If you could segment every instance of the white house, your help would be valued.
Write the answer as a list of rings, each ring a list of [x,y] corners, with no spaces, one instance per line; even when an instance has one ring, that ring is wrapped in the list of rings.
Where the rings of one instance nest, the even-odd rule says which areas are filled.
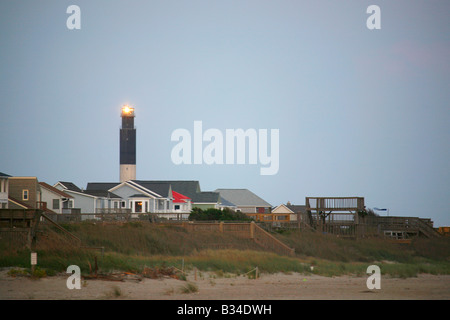
[[[74,200],[72,196],[44,182],[38,182],[41,187],[41,201],[46,203],[46,207],[52,211],[59,214],[64,213],[64,209],[69,209],[73,208]]]
[[[113,193],[121,198],[120,203],[120,207],[123,208],[130,209],[132,213],[165,213],[174,211],[172,190],[170,183],[150,181],[130,180],[120,183],[88,183],[87,188],[85,192],[93,192],[96,190],[101,190]]]

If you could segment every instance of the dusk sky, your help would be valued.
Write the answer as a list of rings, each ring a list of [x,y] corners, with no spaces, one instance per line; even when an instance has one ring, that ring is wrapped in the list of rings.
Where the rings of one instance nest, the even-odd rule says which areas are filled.
[[[306,196],[364,196],[367,208],[388,208],[391,216],[415,216],[433,219],[435,227],[450,225],[449,199],[450,193],[450,22],[450,1],[385,0],[332,0],[284,1],[247,0],[81,1],[0,1],[0,171],[13,176],[33,176],[52,185],[59,181],[71,181],[85,189],[87,182],[119,182],[119,136],[121,107],[126,103],[135,108],[137,135],[137,180],[198,180],[204,192],[219,188],[248,188],[274,206],[284,203],[304,204]],[[176,143],[170,140],[173,131],[182,127],[194,134],[194,121],[202,121],[203,130],[217,129],[225,135],[226,129],[279,129],[279,169],[276,175],[260,175],[261,164],[174,164],[170,154]],[[365,11],[372,4],[381,8],[381,29],[370,30],[365,23],[371,15]],[[65,22],[72,15],[65,11],[72,4],[81,9],[80,29],[69,30]]]

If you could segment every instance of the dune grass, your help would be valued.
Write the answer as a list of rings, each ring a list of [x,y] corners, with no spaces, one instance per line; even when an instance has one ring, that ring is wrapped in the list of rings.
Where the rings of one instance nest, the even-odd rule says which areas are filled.
[[[409,245],[399,245],[380,239],[349,240],[321,234],[302,232],[290,232],[274,235],[294,249],[297,254],[293,257],[282,256],[264,250],[250,240],[241,239],[225,233],[211,232],[203,232],[191,233],[180,227],[135,223],[120,225],[98,225],[90,223],[83,223],[64,226],[71,232],[81,238],[85,246],[104,247],[103,255],[100,250],[80,248],[72,245],[65,235],[58,232],[46,232],[39,236],[35,250],[38,254],[38,266],[49,275],[64,271],[70,265],[78,265],[84,274],[88,274],[94,267],[96,260],[100,272],[122,271],[141,272],[144,267],[171,266],[188,271],[195,269],[202,271],[211,271],[220,274],[230,273],[240,275],[244,274],[257,267],[261,273],[294,272],[327,276],[350,275],[366,275],[367,267],[372,264],[380,266],[382,274],[398,277],[412,277],[421,273],[440,274],[450,274],[450,238],[432,240],[418,239]],[[30,267],[30,251],[23,248],[16,248],[5,242],[0,242],[0,267]]]

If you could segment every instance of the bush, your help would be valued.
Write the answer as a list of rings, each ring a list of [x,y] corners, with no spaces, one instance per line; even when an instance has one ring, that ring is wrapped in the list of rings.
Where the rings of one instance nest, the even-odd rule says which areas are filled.
[[[240,212],[236,212],[228,208],[223,209],[223,210],[212,208],[207,209],[203,210],[199,208],[193,208],[189,217],[189,220],[196,221],[207,221],[205,220],[222,221],[226,220],[229,221],[251,221],[251,218],[244,214]]]

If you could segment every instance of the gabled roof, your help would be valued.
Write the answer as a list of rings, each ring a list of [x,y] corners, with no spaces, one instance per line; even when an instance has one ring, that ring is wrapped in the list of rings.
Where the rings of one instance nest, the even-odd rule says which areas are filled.
[[[73,183],[71,182],[67,182],[59,181],[57,184],[59,183],[60,184],[65,188],[72,191],[79,192],[81,193],[83,191]]]
[[[296,205],[286,204],[285,206],[295,213],[302,212],[302,213],[306,212],[306,205]]]
[[[222,198],[238,206],[246,206],[267,207],[272,207],[270,204],[252,192],[247,189],[217,189],[216,192],[219,192],[221,200]]]
[[[296,213],[286,205],[284,204],[282,204],[272,209],[272,213],[276,213],[280,208],[285,208],[283,209],[291,213],[292,214]]]
[[[172,190],[182,194],[192,199],[194,198],[196,194],[201,192],[200,187],[199,181],[191,180],[168,180],[164,181],[157,181],[160,182],[168,183],[172,186]]]
[[[39,183],[41,186],[42,187],[56,194],[57,194],[62,197],[67,198],[73,198],[72,196],[44,182],[39,182]]]
[[[124,182],[145,194],[150,194],[153,196],[166,198],[171,197],[175,198],[174,191],[192,200],[193,203],[216,203],[219,201],[220,197],[218,192],[201,192],[199,181],[193,180],[129,180],[131,181]],[[122,183],[112,182],[92,182],[87,184],[86,192],[92,190],[102,190],[109,191],[114,188],[118,187]]]
[[[200,187],[199,181],[191,180],[162,180],[150,181],[134,180],[131,182],[136,183],[145,188],[153,191],[159,194],[164,197],[167,197],[167,193],[158,188],[167,188],[167,186],[171,186],[171,192],[175,191],[176,192],[185,196],[191,199],[193,203],[217,203],[219,200],[219,193],[215,192],[201,192]]]
[[[8,178],[6,177],[11,177],[11,176],[2,172],[0,172],[0,178],[3,178],[1,177],[6,178],[4,177]]]
[[[87,184],[86,190],[104,190],[106,191],[111,189],[120,184],[121,183],[115,182],[92,182]]]
[[[136,187],[146,192],[151,191],[164,198],[168,198],[172,196],[172,191],[171,186],[168,182],[151,181],[135,180],[131,180],[131,183]]]
[[[171,197],[171,188],[170,184],[163,182],[152,181],[134,180],[130,180],[125,182],[120,183],[116,182],[91,182],[87,184],[86,192],[97,191],[105,191],[113,192],[122,186],[127,185],[135,189],[140,196],[141,197],[147,197],[166,198]]]
[[[66,193],[68,192],[72,192],[76,194],[81,195],[93,197],[106,198],[117,199],[121,199],[121,197],[107,190],[86,190],[84,191],[77,187],[76,185],[71,182],[67,182],[59,181],[59,182],[55,184],[55,186],[59,184],[63,186],[65,188],[64,192]]]
[[[201,191],[199,181],[195,180],[169,180],[167,181],[160,181],[162,182],[166,182],[171,184],[172,190],[182,194],[190,198],[193,203],[218,203],[220,199],[220,196],[218,192],[206,191]]]
[[[111,192],[104,190],[86,190],[82,193],[97,197],[109,198],[114,199],[122,199],[121,197]]]

